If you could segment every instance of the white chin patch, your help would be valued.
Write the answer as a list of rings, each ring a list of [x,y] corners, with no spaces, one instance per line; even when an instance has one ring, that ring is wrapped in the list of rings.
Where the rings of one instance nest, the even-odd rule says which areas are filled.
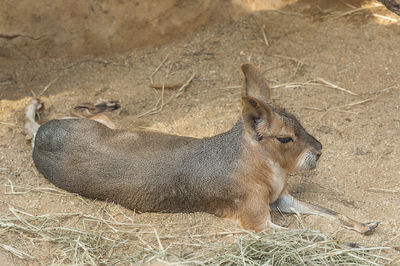
[[[315,168],[316,167],[317,159],[316,155],[312,152],[310,151],[308,151],[304,153],[299,161],[297,168],[299,170],[311,170]]]

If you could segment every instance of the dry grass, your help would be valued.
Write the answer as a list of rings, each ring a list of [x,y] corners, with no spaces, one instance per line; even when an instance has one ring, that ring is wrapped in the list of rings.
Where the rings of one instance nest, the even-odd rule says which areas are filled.
[[[50,261],[54,264],[105,265],[158,262],[170,264],[223,265],[349,265],[381,265],[391,261],[383,255],[386,247],[371,247],[367,248],[351,247],[340,244],[333,236],[329,237],[318,232],[305,229],[299,230],[263,232],[258,234],[246,231],[226,232],[202,235],[194,234],[183,237],[160,234],[152,225],[136,224],[131,220],[127,222],[120,222],[108,213],[108,218],[97,217],[81,213],[56,213],[40,215],[35,215],[9,206],[9,215],[0,217],[0,226],[2,233],[0,247],[26,263],[32,264]],[[35,250],[35,245],[43,245],[48,248],[44,257],[26,250]],[[21,239],[17,242],[7,243],[6,239]]]
[[[165,91],[165,85],[162,85],[161,90],[161,95],[153,108],[137,116],[137,118],[143,117],[147,115],[151,115],[156,114],[162,111],[164,107],[168,104],[174,99],[178,98],[184,93],[187,86],[191,83],[195,76],[195,74],[192,74],[190,78],[182,85],[180,86],[175,95],[170,96],[167,100],[164,99]]]
[[[148,78],[151,83],[149,86],[157,90],[161,90],[161,95],[157,101],[154,107],[147,111],[143,113],[138,115],[137,118],[144,117],[144,116],[156,114],[162,111],[164,107],[165,106],[170,103],[173,99],[179,98],[185,91],[186,87],[191,83],[195,76],[195,74],[192,74],[190,78],[183,84],[176,84],[172,86],[170,85],[166,85],[163,81],[162,84],[155,84],[153,79],[155,75],[161,68],[169,58],[169,55],[167,55],[158,66],[152,73]],[[170,96],[166,101],[164,98],[166,89],[170,89],[172,88],[177,91],[175,95]]]
[[[102,263],[127,262],[134,262],[140,255],[131,253],[130,256],[119,257],[114,254],[116,248],[125,249],[129,246],[128,240],[123,237],[126,231],[130,232],[134,232],[133,228],[139,228],[143,225],[121,223],[80,213],[57,213],[41,215],[33,215],[24,211],[9,207],[12,216],[4,217],[0,217],[0,226],[3,230],[3,234],[15,234],[19,235],[23,242],[30,242],[34,245],[45,242],[51,244],[52,248],[49,251],[49,255],[54,264],[81,264],[97,265]],[[33,254],[20,250],[22,249],[7,244],[1,243],[0,247],[2,247],[16,256],[22,259],[39,261],[44,258],[38,258]],[[69,220],[74,220],[78,226],[64,226]],[[20,247],[22,243],[14,243]],[[4,246],[9,246],[8,250]]]
[[[386,248],[382,247],[363,248],[355,247],[348,247],[340,244],[332,238],[315,231],[305,230],[294,230],[292,231],[278,231],[280,232],[253,234],[249,233],[245,237],[239,238],[235,244],[223,250],[220,255],[213,259],[212,264],[235,265],[335,265],[380,265],[390,260],[379,254]]]

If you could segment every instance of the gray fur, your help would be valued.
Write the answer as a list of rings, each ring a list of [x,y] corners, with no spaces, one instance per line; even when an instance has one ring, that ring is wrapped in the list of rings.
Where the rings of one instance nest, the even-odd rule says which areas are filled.
[[[233,206],[232,200],[241,196],[236,194],[231,176],[237,167],[237,163],[241,150],[242,127],[240,122],[227,132],[210,138],[198,139],[164,134],[153,132],[130,132],[122,130],[112,130],[97,122],[87,119],[64,119],[53,120],[41,126],[37,133],[33,154],[33,158],[37,168],[47,179],[60,188],[92,198],[113,201],[131,209],[143,212],[174,212],[215,211],[210,206],[222,203]]]

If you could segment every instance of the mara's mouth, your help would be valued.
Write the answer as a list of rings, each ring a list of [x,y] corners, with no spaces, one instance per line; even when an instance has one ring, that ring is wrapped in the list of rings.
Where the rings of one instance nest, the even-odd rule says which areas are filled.
[[[305,152],[304,152],[299,159],[298,162],[296,169],[297,170],[312,170],[316,168],[317,163],[319,156],[310,150]]]

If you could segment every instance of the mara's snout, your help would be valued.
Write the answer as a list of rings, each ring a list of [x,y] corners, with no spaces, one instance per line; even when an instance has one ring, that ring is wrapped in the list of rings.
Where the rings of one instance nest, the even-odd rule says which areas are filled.
[[[297,166],[297,170],[310,170],[315,169],[317,165],[317,161],[318,161],[322,153],[321,151],[311,150],[307,150],[301,155]]]

